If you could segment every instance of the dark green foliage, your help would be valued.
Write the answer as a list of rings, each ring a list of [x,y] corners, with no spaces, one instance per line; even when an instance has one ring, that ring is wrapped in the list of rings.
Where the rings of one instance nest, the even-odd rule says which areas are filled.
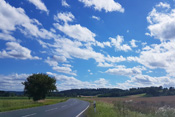
[[[40,100],[41,99],[45,99],[47,94],[55,90],[57,90],[56,87],[56,79],[49,76],[45,74],[34,74],[30,76],[26,79],[28,80],[22,83],[25,87],[24,89],[25,95],[26,93],[29,98],[31,98],[32,97],[34,101]]]
[[[56,94],[63,97],[76,97],[81,95],[86,96],[90,96],[107,97],[117,97],[133,95],[141,94],[145,93],[145,96],[151,97],[152,96],[164,96],[175,95],[175,89],[172,87],[171,86],[168,90],[168,88],[164,88],[162,86],[158,87],[152,87],[136,88],[132,88],[128,90],[116,89],[118,88],[110,89],[106,88],[94,89],[73,89],[59,92],[59,93]]]
[[[12,92],[2,91],[0,91],[0,97],[11,97],[16,96],[16,94]]]

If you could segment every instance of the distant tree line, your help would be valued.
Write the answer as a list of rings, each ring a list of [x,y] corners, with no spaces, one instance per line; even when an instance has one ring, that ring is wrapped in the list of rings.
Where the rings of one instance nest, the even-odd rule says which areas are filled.
[[[20,96],[24,96],[24,93],[23,92],[11,91],[0,91],[0,97],[9,97]]]
[[[57,92],[52,92],[48,94],[47,95],[47,96],[51,97],[58,97],[56,96],[63,97],[71,97],[86,96],[90,96],[107,97],[119,97],[133,95],[141,94],[145,93],[145,96],[149,97],[156,96],[168,96],[175,95],[175,88],[173,87],[168,88],[164,88],[161,86],[157,87],[152,87],[136,88],[132,88],[125,90],[120,89],[116,88],[111,89],[109,88],[90,89],[74,89],[68,90]],[[25,95],[24,92],[12,92],[0,91],[0,95],[1,97],[10,96],[20,96]]]
[[[63,97],[69,97],[86,96],[90,96],[107,97],[117,97],[133,95],[141,94],[145,93],[145,96],[151,97],[152,96],[166,96],[175,95],[175,88],[173,87],[168,88],[164,88],[162,86],[158,87],[152,87],[136,88],[131,88],[127,90],[117,89],[118,88],[110,89],[106,88],[92,89],[74,89],[63,91],[61,91],[56,94],[53,95],[57,95]]]

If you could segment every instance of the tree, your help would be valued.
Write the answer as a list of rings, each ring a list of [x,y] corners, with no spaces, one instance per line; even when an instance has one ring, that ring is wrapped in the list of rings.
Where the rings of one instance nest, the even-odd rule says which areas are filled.
[[[28,95],[29,99],[32,97],[34,101],[40,100],[41,99],[45,99],[46,95],[51,92],[55,90],[57,91],[56,84],[56,79],[53,77],[47,76],[49,75],[38,73],[40,74],[34,74],[28,77],[26,81],[21,83],[25,86],[24,91],[24,93]]]

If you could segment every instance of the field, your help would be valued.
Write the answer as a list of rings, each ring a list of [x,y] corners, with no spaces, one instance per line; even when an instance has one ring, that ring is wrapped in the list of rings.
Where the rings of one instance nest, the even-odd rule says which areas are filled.
[[[31,99],[30,100],[26,97],[15,97],[7,98],[9,97],[2,98],[1,96],[0,101],[0,112],[8,111],[13,110],[27,108],[33,107],[46,105],[53,104],[61,102],[66,101],[66,98],[48,98],[44,100],[42,100],[35,102]]]
[[[91,102],[96,101],[97,103],[97,113],[93,112],[93,107],[91,106],[86,114],[90,117],[93,116],[98,117],[103,117],[107,116],[114,117],[174,117],[175,115],[175,96],[171,96],[153,97],[146,97],[132,96],[128,96],[130,97],[116,98],[93,98],[88,98],[84,99],[87,100]],[[111,112],[112,110],[113,115],[106,115],[110,111],[106,111],[109,109]]]

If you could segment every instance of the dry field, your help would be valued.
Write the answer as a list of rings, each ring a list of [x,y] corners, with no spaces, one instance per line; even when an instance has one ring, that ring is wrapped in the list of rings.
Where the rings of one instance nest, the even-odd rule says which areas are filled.
[[[152,114],[154,115],[158,113],[159,114],[166,113],[164,114],[170,113],[174,115],[175,115],[175,96],[170,96],[152,97],[142,97],[134,96],[130,96],[128,97],[116,98],[112,97],[106,98],[96,98],[98,97],[92,98],[87,98],[87,100],[97,101],[102,102],[113,104],[115,108],[119,109],[120,110],[128,110],[137,112],[145,114]]]
[[[175,107],[175,96],[169,96],[153,97],[139,97],[131,96],[129,97],[120,97],[122,98],[118,97],[120,98],[116,97],[118,98],[114,97],[102,98],[95,97],[91,98],[87,98],[87,100],[91,100],[100,101],[108,103],[112,103],[111,104],[115,101],[120,101],[125,102],[123,101],[128,102],[137,102],[135,103],[141,102],[154,103],[158,103],[165,104],[172,107]]]

